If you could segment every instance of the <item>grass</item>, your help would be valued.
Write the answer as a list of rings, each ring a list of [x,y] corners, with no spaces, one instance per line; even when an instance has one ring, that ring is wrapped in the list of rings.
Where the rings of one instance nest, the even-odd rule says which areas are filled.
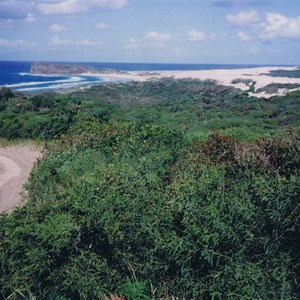
[[[35,148],[40,150],[44,148],[45,144],[43,141],[36,140],[30,139],[11,139],[9,140],[5,138],[0,137],[0,147],[10,147],[23,145],[21,146],[27,146]]]

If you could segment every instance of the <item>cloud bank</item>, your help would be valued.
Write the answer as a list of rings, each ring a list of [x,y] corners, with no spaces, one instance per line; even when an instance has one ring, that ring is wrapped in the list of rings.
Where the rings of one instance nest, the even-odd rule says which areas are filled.
[[[243,11],[239,13],[236,15],[229,14],[226,16],[226,20],[231,23],[237,26],[248,26],[259,22],[260,18],[259,14],[254,10],[250,10],[246,11]]]
[[[238,28],[243,26],[245,30],[248,29],[253,30],[256,34],[257,38],[265,40],[283,39],[300,39],[300,16],[294,17],[288,17],[284,15],[278,13],[272,12],[266,12],[264,18],[258,13],[254,10],[250,10],[246,11],[241,11],[235,15],[229,14],[226,16],[226,20]],[[251,39],[248,33],[240,31],[237,36],[240,41],[248,41]]]
[[[103,42],[99,41],[94,41],[86,39],[82,40],[63,40],[58,37],[59,36],[54,36],[51,41],[50,44],[50,45],[57,46],[67,45],[80,46],[96,46],[103,45]]]
[[[36,42],[32,42],[25,40],[21,39],[15,40],[11,40],[0,38],[0,47],[7,48],[24,47],[34,47],[38,46]]]
[[[172,38],[171,34],[167,33],[160,33],[156,31],[152,31],[147,33],[145,39],[150,42],[150,46],[157,48],[165,48],[167,43],[168,42],[172,40]]]
[[[203,32],[195,30],[195,29],[188,31],[188,40],[192,42],[204,41],[206,38],[205,34]]]
[[[35,3],[30,1],[10,0],[3,0],[5,1],[0,1],[0,19],[14,19],[12,20],[19,19],[25,19],[35,8]]]
[[[290,18],[287,17],[283,15],[276,13],[267,13],[266,16],[266,22],[262,24],[263,32],[260,37],[267,40],[269,40],[277,38],[287,38],[296,39],[300,38],[300,17]]]
[[[251,37],[246,33],[241,31],[241,32],[238,33],[238,37],[239,41],[244,42],[246,42],[251,41]]]
[[[69,15],[82,13],[86,13],[90,11],[99,10],[111,10],[120,9],[124,7],[128,4],[128,0],[91,0],[87,1],[83,0],[53,0],[49,1],[45,0],[26,1],[22,0],[0,0],[0,19],[10,19],[14,20],[19,19],[24,19],[30,22],[34,20],[34,14],[51,15]]]
[[[57,24],[52,24],[49,29],[52,33],[53,32],[57,33],[61,32],[65,30],[64,26]]]
[[[53,3],[44,2],[37,4],[37,10],[41,13],[45,15],[56,15],[71,14],[84,13],[94,9],[99,10],[108,9],[121,9],[127,5],[127,0],[93,0],[89,1],[79,0],[65,0],[61,1],[56,1]]]

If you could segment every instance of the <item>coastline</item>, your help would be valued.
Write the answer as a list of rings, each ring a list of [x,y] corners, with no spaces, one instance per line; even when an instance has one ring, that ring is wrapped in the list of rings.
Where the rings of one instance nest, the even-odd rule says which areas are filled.
[[[117,81],[126,82],[135,81],[142,82],[150,80],[158,80],[163,78],[186,79],[188,78],[202,80],[211,80],[215,81],[219,84],[227,86],[232,86],[240,89],[243,91],[249,91],[250,86],[253,82],[255,91],[261,89],[262,89],[271,84],[277,84],[281,85],[290,84],[300,84],[300,78],[295,78],[279,76],[277,77],[271,76],[271,71],[292,71],[299,70],[299,67],[275,67],[259,67],[255,68],[233,69],[196,70],[192,70],[188,71],[184,70],[172,71],[129,71],[122,73],[86,73],[80,74],[86,76],[96,76],[107,82],[112,81]],[[279,88],[277,92],[267,93],[264,91],[258,93],[254,92],[248,92],[250,96],[269,98],[269,97],[283,95],[293,91],[300,90],[300,85],[299,87],[290,89],[284,88]]]
[[[15,65],[14,69],[0,77],[3,86],[10,88],[15,91],[32,93],[53,92],[64,94],[79,90],[84,90],[94,86],[109,83],[129,83],[133,81],[140,82],[144,82],[150,80],[155,81],[165,78],[181,79],[210,80],[214,81],[218,84],[237,88],[251,96],[268,98],[273,96],[284,95],[300,89],[300,66],[267,66],[263,65],[259,66],[251,65],[200,65],[152,64],[147,65],[130,63],[119,64],[113,63],[86,64],[92,68],[78,74],[49,74],[47,69],[43,70],[48,74],[34,74],[28,73],[29,63],[26,64]],[[49,66],[49,70],[53,70],[52,64],[56,64],[51,62],[46,64]],[[64,66],[68,67],[68,62]],[[58,71],[63,72],[63,70],[58,69]]]

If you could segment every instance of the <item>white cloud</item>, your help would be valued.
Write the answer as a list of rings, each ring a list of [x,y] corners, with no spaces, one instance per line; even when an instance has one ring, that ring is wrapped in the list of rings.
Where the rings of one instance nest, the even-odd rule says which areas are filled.
[[[249,53],[254,55],[258,53],[259,52],[259,48],[255,46],[253,46],[249,48]]]
[[[18,20],[23,20],[28,23],[32,23],[34,20],[33,13],[39,13],[45,15],[64,15],[82,13],[98,10],[109,10],[120,9],[124,7],[128,4],[128,0],[0,0],[0,19],[9,20],[7,19]]]
[[[32,15],[34,14],[28,13],[27,14],[27,15],[25,19],[24,20],[25,23],[30,24],[36,21],[36,18]]]
[[[266,22],[261,25],[263,29],[263,31],[261,35],[261,38],[269,40],[277,38],[300,38],[300,17],[290,18],[287,17],[283,15],[276,13],[271,13],[271,12],[266,14]]]
[[[81,1],[79,0],[64,0],[66,1],[62,1],[55,3],[41,3],[37,5],[37,9],[38,9],[40,13],[47,15],[55,15],[70,14],[74,14],[82,12],[86,12],[88,10],[88,6]]]
[[[98,23],[95,27],[96,29],[105,30],[103,29],[108,29],[111,27],[106,24],[107,23],[102,22],[100,23]]]
[[[146,36],[146,39],[152,41],[166,42],[172,39],[171,35],[167,33],[159,33],[156,31],[150,31],[152,32],[148,32]]]
[[[0,22],[0,26],[3,27],[10,27],[15,24],[15,20],[11,19],[7,19],[2,22]]]
[[[30,12],[34,9],[34,5],[35,3],[31,1],[13,0],[1,0],[0,3],[0,19],[14,19],[12,20],[19,19],[25,19]]]
[[[22,39],[14,40],[9,40],[0,38],[0,47],[8,48],[21,47],[19,46],[26,47],[34,47],[38,46],[37,43],[28,41]]]
[[[226,8],[230,7],[241,6],[249,5],[254,6],[261,6],[270,5],[270,1],[268,0],[214,0],[212,4],[213,6]]]
[[[206,38],[205,34],[203,32],[195,30],[195,29],[188,31],[188,40],[192,42],[204,41]]]
[[[209,39],[212,40],[226,40],[228,39],[227,34],[226,32],[221,32],[223,33],[210,33],[209,35]]]
[[[60,32],[64,31],[65,29],[62,25],[56,24],[52,24],[49,29],[51,32],[59,33]]]
[[[51,45],[61,45],[66,43],[66,40],[65,42],[61,40],[58,36],[54,36],[51,41],[50,44]]]
[[[223,40],[223,41],[228,39],[227,34],[226,32],[217,33],[213,33],[205,34],[204,32],[193,29],[189,31],[187,35],[187,39],[192,42],[202,42],[208,40],[219,41]]]
[[[89,1],[91,7],[94,7],[100,9],[120,9],[126,6],[128,2],[126,1],[128,0],[93,0]]]
[[[139,46],[135,39],[131,38],[127,44],[125,44],[124,48],[126,49],[133,50],[139,48]]]
[[[73,14],[82,13],[97,9],[101,10],[110,9],[120,9],[127,5],[127,0],[93,0],[89,1],[79,0],[59,0],[61,1],[44,2],[37,4],[37,8],[39,12],[45,15],[54,15]]]
[[[241,31],[241,32],[238,33],[238,37],[239,41],[244,42],[246,42],[251,41],[251,37],[246,33]]]
[[[50,44],[50,45],[59,46],[65,45],[90,46],[96,46],[101,45],[104,43],[100,41],[91,41],[87,39],[83,40],[61,40],[58,36],[54,36],[51,41]]]
[[[93,41],[86,39],[85,40],[79,41],[77,43],[78,45],[87,46],[96,46],[103,45],[103,42],[99,41]]]
[[[229,14],[226,16],[226,20],[231,23],[237,26],[247,26],[255,24],[259,22],[260,18],[259,14],[254,10],[251,10],[247,11],[240,12],[236,15],[233,15]]]
[[[146,49],[150,47],[155,48],[161,49],[167,47],[168,42],[172,41],[173,39],[172,35],[168,33],[162,33],[155,31],[151,31],[147,33],[142,41],[137,41],[133,38],[130,38],[128,42],[123,46],[124,49],[133,50],[140,48],[141,49]]]
[[[158,48],[164,48],[166,47],[166,43],[172,40],[172,36],[168,33],[160,33],[156,31],[151,31],[146,34],[146,40],[148,40],[151,44],[151,46]]]

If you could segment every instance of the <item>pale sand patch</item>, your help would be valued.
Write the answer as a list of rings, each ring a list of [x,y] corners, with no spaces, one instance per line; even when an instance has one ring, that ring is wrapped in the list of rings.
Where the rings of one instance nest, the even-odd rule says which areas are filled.
[[[20,194],[23,190],[23,185],[27,179],[33,167],[35,162],[42,156],[40,151],[33,146],[25,145],[19,145],[15,146],[5,147],[0,148],[0,213],[8,211],[15,207],[21,205],[22,199]]]
[[[249,90],[249,85],[241,83],[232,84],[233,79],[250,79],[255,82],[255,89],[262,88],[270,84],[275,83],[283,84],[294,83],[300,84],[300,78],[276,77],[265,75],[275,70],[296,70],[298,67],[261,67],[257,68],[234,69],[232,70],[227,69],[209,70],[185,71],[160,71],[150,72],[144,71],[142,72],[132,71],[124,73],[108,73],[110,74],[103,73],[91,74],[87,73],[81,75],[89,75],[98,76],[104,80],[109,81],[140,81],[155,80],[163,78],[185,79],[190,78],[202,80],[214,80],[219,84],[236,87],[244,91]],[[250,94],[257,97],[270,97],[276,95],[284,95],[292,90],[282,89],[274,94],[258,93],[260,94],[252,93]],[[300,89],[294,89],[295,91]]]

